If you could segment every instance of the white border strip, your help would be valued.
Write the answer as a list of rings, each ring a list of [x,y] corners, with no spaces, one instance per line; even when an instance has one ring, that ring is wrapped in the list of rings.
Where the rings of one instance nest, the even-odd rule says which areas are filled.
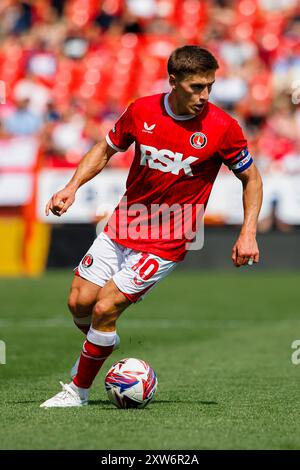
[[[118,148],[115,144],[114,145],[110,138],[108,134],[106,136],[106,140],[109,146],[111,147],[118,152],[124,152],[128,149],[122,149]]]

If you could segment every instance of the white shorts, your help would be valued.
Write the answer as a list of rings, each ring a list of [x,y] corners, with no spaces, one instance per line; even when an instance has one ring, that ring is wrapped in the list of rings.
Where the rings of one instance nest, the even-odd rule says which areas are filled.
[[[176,267],[178,263],[164,259],[156,255],[133,250],[117,243],[109,238],[103,231],[95,240],[77,268],[75,274],[102,287],[105,285],[108,280],[112,279],[118,288],[130,301],[134,303],[143,299],[146,294],[161,280],[165,277]]]

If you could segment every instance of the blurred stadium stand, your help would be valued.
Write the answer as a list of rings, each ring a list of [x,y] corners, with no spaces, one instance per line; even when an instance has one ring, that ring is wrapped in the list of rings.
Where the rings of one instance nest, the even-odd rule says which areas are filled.
[[[130,101],[138,97],[168,90],[166,60],[174,48],[186,44],[199,44],[212,50],[218,58],[220,69],[210,99],[238,119],[249,141],[249,147],[264,178],[265,198],[260,220],[260,232],[299,233],[300,219],[300,7],[297,0],[39,0],[1,0],[0,7],[0,78],[5,85],[6,97],[1,96],[0,117],[0,241],[8,258],[0,264],[0,274],[40,273],[47,261],[51,230],[42,213],[45,199],[58,189],[57,183],[66,181],[84,153],[107,132]],[[213,193],[206,219],[206,224],[222,226],[239,224],[241,220],[240,184],[223,167],[219,181],[220,191]],[[105,174],[109,180],[108,192],[118,197],[134,152],[130,150],[111,159]],[[90,203],[89,216],[78,216],[78,220],[65,219],[76,231],[74,222],[89,224],[105,209],[100,207],[96,189],[93,183],[79,200],[82,215]]]

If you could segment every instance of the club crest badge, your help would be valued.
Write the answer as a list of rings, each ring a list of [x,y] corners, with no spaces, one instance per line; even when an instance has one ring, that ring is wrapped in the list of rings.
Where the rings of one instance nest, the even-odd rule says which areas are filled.
[[[88,253],[87,256],[86,254],[82,261],[82,266],[85,268],[89,268],[93,263],[93,257],[92,255]]]
[[[205,134],[201,132],[197,132],[193,134],[192,135],[190,139],[190,143],[194,148],[199,149],[204,148],[207,143],[207,138]]]

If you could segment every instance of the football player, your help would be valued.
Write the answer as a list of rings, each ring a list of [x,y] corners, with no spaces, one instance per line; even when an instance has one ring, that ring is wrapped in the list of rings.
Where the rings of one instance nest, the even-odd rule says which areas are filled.
[[[62,216],[74,202],[76,193],[81,186],[101,172],[114,153],[126,151],[131,144],[135,143],[135,155],[127,177],[126,191],[103,231],[95,240],[78,266],[71,288],[68,304],[75,323],[86,336],[80,357],[73,368],[72,381],[68,384],[62,384],[63,391],[43,403],[42,407],[62,407],[87,405],[90,388],[103,363],[118,345],[119,340],[116,330],[116,323],[122,312],[147,294],[184,259],[191,239],[179,222],[185,206],[191,207],[189,222],[190,228],[197,220],[198,208],[206,206],[216,177],[222,164],[226,165],[243,184],[244,221],[232,251],[232,261],[236,267],[259,262],[259,252],[256,238],[257,222],[262,200],[262,180],[247,147],[247,142],[237,121],[218,107],[208,101],[219,64],[211,52],[201,47],[188,45],[174,50],[168,61],[170,92],[140,98],[131,103],[104,139],[98,143],[84,156],[67,186],[52,196],[46,207],[46,215],[50,211],[58,217]],[[158,213],[163,208],[172,209],[173,217],[162,217],[162,222],[171,220],[169,230],[160,225]]]

